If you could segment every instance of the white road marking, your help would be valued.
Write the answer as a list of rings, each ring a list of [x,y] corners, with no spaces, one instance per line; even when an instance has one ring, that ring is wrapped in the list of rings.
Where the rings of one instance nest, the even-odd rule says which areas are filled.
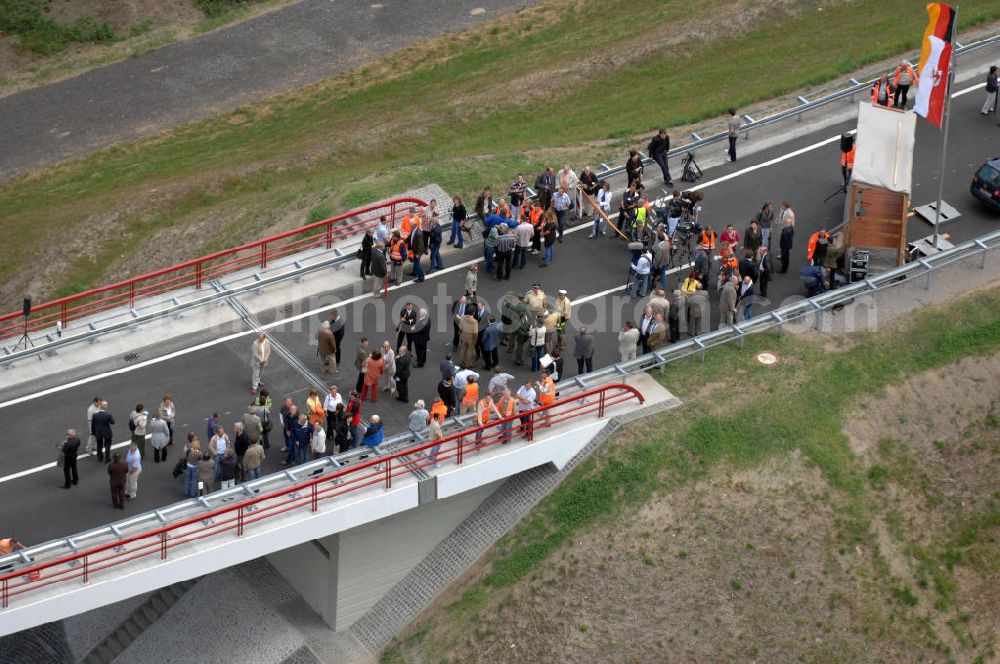
[[[0,403],[0,409],[21,403],[117,375],[123,374],[243,337],[247,337],[257,333],[250,330],[231,334],[167,354],[162,356],[79,380],[74,381]],[[690,190],[703,189],[781,162],[836,142],[841,138],[837,135],[756,165],[745,168],[690,188]],[[373,297],[369,292],[355,297],[273,322],[262,326],[266,330],[271,329],[327,311],[335,306],[340,307]],[[483,258],[477,258],[427,275],[428,280],[455,271],[483,261]],[[983,87],[980,82],[952,94],[953,99]],[[593,228],[592,224],[588,223],[566,230],[567,234]],[[411,285],[413,281],[388,288],[392,291]],[[606,294],[622,288],[618,287],[609,290]],[[584,296],[593,299],[600,295]]]
[[[18,472],[0,478],[0,484],[12,480],[57,467],[57,462],[53,462]],[[128,446],[131,444],[131,440],[119,443],[115,443],[111,447],[112,450]],[[77,460],[97,455],[97,454],[86,452],[78,455]]]

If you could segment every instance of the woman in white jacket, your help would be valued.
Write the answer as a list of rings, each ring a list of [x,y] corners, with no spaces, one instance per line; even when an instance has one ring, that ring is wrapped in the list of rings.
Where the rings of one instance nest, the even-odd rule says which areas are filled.
[[[600,212],[595,216],[593,232],[587,237],[590,239],[595,239],[599,236],[604,234],[602,227],[602,222],[603,216],[610,215],[611,209],[611,203],[613,195],[609,181],[605,181],[597,193],[597,202],[600,208]]]

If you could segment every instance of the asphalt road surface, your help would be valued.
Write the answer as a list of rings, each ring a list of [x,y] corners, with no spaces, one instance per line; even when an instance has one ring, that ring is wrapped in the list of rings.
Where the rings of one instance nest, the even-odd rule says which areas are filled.
[[[229,110],[277,93],[292,90],[379,58],[404,46],[462,29],[532,4],[535,0],[421,0],[417,2],[354,0],[304,0],[256,18],[136,57],[108,65],[56,83],[0,98],[0,181],[26,172]]]
[[[107,399],[117,420],[115,443],[128,440],[127,415],[139,400],[152,409],[164,393],[172,393],[177,405],[177,439],[192,429],[203,438],[207,414],[217,408],[228,431],[247,405],[251,333],[244,337],[180,355],[154,364],[9,405],[0,405],[0,431],[4,432],[5,453],[0,460],[0,502],[3,506],[3,536],[15,535],[31,544],[62,536],[182,499],[182,483],[169,477],[180,447],[172,447],[170,463],[155,465],[148,456],[139,483],[139,497],[122,513],[111,509],[104,466],[91,458],[80,459],[80,485],[68,491],[61,490],[61,469],[26,472],[55,460],[55,445],[67,427],[84,428],[86,407],[95,394]],[[833,226],[841,219],[842,195],[824,204],[823,199],[840,185],[839,150],[835,140],[814,149],[806,149],[854,127],[848,122],[706,171],[703,219],[719,228],[730,222],[742,231],[763,200],[791,202],[798,221],[790,273],[776,275],[769,292],[775,307],[787,298],[804,295],[796,270],[805,263],[805,241],[820,225]],[[565,242],[556,246],[553,266],[542,269],[536,256],[508,282],[499,282],[481,272],[480,293],[492,304],[507,292],[519,292],[538,281],[550,296],[565,287],[574,301],[574,322],[589,325],[596,334],[596,367],[617,361],[617,334],[622,319],[638,320],[643,302],[622,298],[629,255],[623,244],[605,239],[590,241],[584,228],[567,233]],[[394,338],[393,325],[403,300],[426,302],[434,322],[427,366],[416,370],[410,382],[410,401],[433,398],[439,378],[438,366],[451,339],[450,302],[462,290],[466,262],[480,258],[481,245],[447,256],[448,268],[420,284],[410,283],[392,291],[386,304],[364,297],[341,308],[348,321],[342,373],[333,380],[345,394],[354,385],[353,352],[363,334],[376,342]],[[977,113],[981,95],[972,93],[955,98],[944,198],[963,214],[945,228],[957,242],[997,229],[1000,216],[969,196],[970,173],[1000,147],[1000,130],[994,118],[983,118]],[[935,200],[938,181],[936,175],[940,134],[921,120],[918,125],[913,202],[918,205]],[[315,371],[319,369],[312,337],[329,309],[273,330],[272,334]],[[304,404],[308,388],[299,374],[275,356],[264,377],[277,406],[285,394]],[[381,414],[389,436],[405,429],[409,406],[380,395],[378,404],[364,403],[363,415]],[[321,304],[347,301],[357,295],[348,288],[319,297]],[[910,240],[931,234],[931,227],[915,218],[909,225]],[[501,347],[501,363],[521,381],[531,375],[525,368],[512,366]],[[24,393],[24,388],[0,390],[0,404]],[[275,471],[281,456],[273,447],[264,470]],[[570,340],[565,375],[577,374]],[[296,312],[317,308],[317,301],[294,303]],[[92,366],[89,375],[101,374],[108,367]],[[261,316],[263,322],[274,320],[277,313]],[[676,275],[667,285],[676,287]]]

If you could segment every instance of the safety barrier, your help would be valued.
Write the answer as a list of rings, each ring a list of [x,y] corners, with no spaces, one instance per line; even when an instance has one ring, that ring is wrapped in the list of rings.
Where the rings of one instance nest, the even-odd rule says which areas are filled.
[[[375,458],[358,459],[346,468],[333,456],[302,465],[302,470],[316,476],[301,480],[291,473],[281,473],[242,484],[236,488],[210,494],[219,506],[204,510],[205,499],[193,499],[177,504],[199,512],[167,523],[162,509],[102,528],[106,541],[83,548],[81,541],[94,535],[86,534],[35,547],[0,558],[0,570],[14,564],[18,569],[0,575],[0,607],[5,608],[16,598],[50,586],[78,581],[87,584],[93,576],[137,560],[166,560],[171,551],[208,538],[229,534],[240,537],[258,522],[297,511],[317,512],[320,506],[343,495],[370,487],[391,488],[394,480],[408,474],[427,476],[424,469],[443,463],[464,464],[470,455],[495,446],[533,441],[540,430],[591,414],[604,419],[608,408],[634,400],[644,404],[642,393],[627,384],[613,383],[583,391],[553,403],[444,436],[441,440],[421,442],[400,451],[382,454],[379,447],[366,453]],[[276,479],[285,486],[264,492]],[[40,560],[43,556],[56,554],[49,560]]]
[[[803,96],[797,97],[798,106],[778,111],[760,119],[743,114],[740,135],[747,136],[750,131],[794,117],[799,117],[803,114],[842,100],[851,98],[860,93],[867,93],[880,73],[865,81],[850,79],[850,86],[811,100]],[[722,131],[703,138],[698,132],[690,134],[693,140],[668,152],[668,157],[677,157],[698,149],[726,141],[728,137],[728,131]],[[983,47],[1000,44],[1000,35],[996,35],[956,48],[954,54],[959,56],[973,52]],[[602,179],[624,173],[625,169],[624,163],[619,166],[600,165],[603,170],[598,174]],[[655,163],[652,158],[640,152],[643,159],[643,165],[647,166]]]
[[[163,269],[109,285],[35,305],[27,322],[27,331],[31,332],[53,327],[58,323],[64,328],[73,320],[111,309],[126,307],[133,309],[137,300],[186,288],[200,289],[211,281],[227,274],[253,268],[263,269],[275,260],[313,248],[333,249],[335,243],[342,242],[375,226],[380,215],[395,221],[412,206],[425,206],[425,202],[416,198],[404,197],[368,206],[243,245],[223,250]],[[0,338],[15,336],[23,330],[25,320],[21,311],[0,316]]]
[[[774,310],[765,312],[734,325],[721,325],[716,330],[666,346],[624,362],[568,379],[582,389],[634,373],[663,367],[672,362],[696,355],[703,359],[708,349],[737,341],[743,346],[746,336],[776,329],[780,332],[783,325],[796,324],[806,317],[815,316],[817,326],[823,313],[851,304],[857,297],[908,283],[917,278],[926,278],[929,290],[934,270],[977,256],[981,256],[980,269],[985,269],[986,253],[1000,249],[1000,231],[994,231],[932,256],[928,256],[842,287],[791,303]],[[560,384],[565,389],[565,380]]]

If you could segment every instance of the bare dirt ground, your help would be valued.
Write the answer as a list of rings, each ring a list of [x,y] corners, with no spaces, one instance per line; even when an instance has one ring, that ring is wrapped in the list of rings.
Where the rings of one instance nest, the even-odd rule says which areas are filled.
[[[655,495],[639,510],[622,513],[586,529],[511,588],[491,590],[491,598],[468,612],[451,603],[478,585],[490,568],[490,553],[459,580],[403,634],[383,662],[899,662],[997,662],[999,598],[991,589],[1000,570],[1000,526],[975,520],[996,508],[1000,454],[999,354],[926,372],[854,408],[844,427],[873,485],[860,500],[872,520],[860,537],[848,537],[851,505],[830,489],[822,475],[794,452],[750,469],[721,469],[704,480]],[[612,444],[627,445],[631,432],[623,431]]]

